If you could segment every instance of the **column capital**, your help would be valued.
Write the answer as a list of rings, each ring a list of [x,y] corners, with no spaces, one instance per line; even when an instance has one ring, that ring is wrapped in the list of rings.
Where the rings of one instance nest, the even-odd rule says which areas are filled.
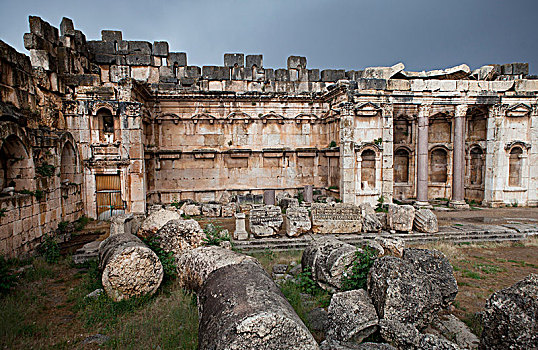
[[[456,118],[461,117],[465,117],[468,109],[468,105],[466,104],[459,104],[461,105],[457,105],[455,109],[455,116]]]
[[[354,112],[355,104],[351,102],[344,102],[340,104],[339,103],[340,111],[342,116],[349,116],[354,115]]]
[[[418,109],[418,118],[422,118],[424,117],[428,118],[431,114],[432,109],[432,105],[429,103],[425,104],[421,104]]]

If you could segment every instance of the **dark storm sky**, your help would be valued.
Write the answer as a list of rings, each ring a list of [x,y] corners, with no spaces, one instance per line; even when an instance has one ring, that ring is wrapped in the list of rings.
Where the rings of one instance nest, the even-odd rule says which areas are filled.
[[[0,0],[0,39],[25,53],[22,41],[23,33],[28,32],[28,15],[39,15],[57,28],[63,16],[71,18],[77,29],[81,29],[89,40],[100,39],[100,29],[122,30],[124,40],[164,40],[170,42],[170,51],[186,51],[189,65],[222,65],[224,52],[263,53],[265,67],[281,68],[286,66],[286,58],[290,55],[307,56],[309,68],[330,68],[361,69],[365,67],[391,65],[401,61],[406,65],[406,70],[430,70],[466,63],[473,69],[489,63],[529,62],[531,74],[538,74],[538,0],[354,0],[177,0],[173,1],[107,0],[78,0],[64,1],[48,0],[12,1]]]

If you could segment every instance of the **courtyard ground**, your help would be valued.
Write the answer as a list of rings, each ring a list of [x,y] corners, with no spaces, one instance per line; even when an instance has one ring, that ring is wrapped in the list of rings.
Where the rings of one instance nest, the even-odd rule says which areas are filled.
[[[107,348],[135,349],[142,348],[167,349],[172,348],[195,349],[197,342],[197,324],[198,320],[195,297],[183,291],[172,281],[165,284],[154,297],[113,304],[105,295],[95,299],[86,299],[86,295],[100,286],[99,274],[94,263],[82,267],[72,265],[69,254],[71,247],[57,263],[48,263],[40,257],[24,261],[12,261],[9,266],[17,276],[15,286],[8,292],[0,296],[0,348],[11,349],[40,348],[44,349]],[[538,273],[538,236],[524,241],[516,242],[453,245],[449,243],[438,243],[420,247],[439,249],[446,254],[453,266],[460,291],[454,303],[453,313],[466,322],[476,331],[481,330],[475,314],[483,308],[485,300],[495,291],[509,286],[531,273]],[[525,220],[538,221],[538,208],[503,208],[477,210],[462,212],[437,212],[441,223],[472,222],[483,220]],[[254,254],[269,272],[275,263],[300,262],[301,252],[274,252],[268,251]],[[322,300],[306,303],[301,300],[290,300],[304,320],[311,309],[323,304]],[[96,334],[106,335],[109,340],[102,345],[90,342]],[[84,233],[96,237],[102,235],[96,222],[94,229]],[[233,221],[225,220],[221,225],[231,230]],[[78,241],[85,240],[77,236]]]

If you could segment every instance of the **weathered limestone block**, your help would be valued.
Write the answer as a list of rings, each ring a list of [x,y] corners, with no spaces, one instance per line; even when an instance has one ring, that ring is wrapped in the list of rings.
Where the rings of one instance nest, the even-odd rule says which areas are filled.
[[[362,78],[366,78],[381,79],[387,80],[396,74],[403,71],[405,67],[403,63],[398,63],[391,67],[366,67],[362,75]]]
[[[402,258],[405,247],[405,242],[403,239],[397,238],[375,237],[375,241],[379,243],[384,250],[384,255],[391,255],[400,258]]]
[[[172,252],[177,259],[182,254],[184,250],[193,249],[201,246],[205,237],[206,237],[204,232],[197,221],[191,219],[187,220],[172,220],[167,222],[154,236],[160,247],[166,252]]]
[[[219,204],[215,204],[205,203],[203,204],[202,205],[202,215],[203,215],[207,217],[219,217],[221,214],[221,209],[223,207]]]
[[[505,289],[496,292],[490,296],[486,303],[482,318],[483,325],[483,329],[480,346],[481,349],[534,349],[538,347],[538,274],[531,274],[524,279]]]
[[[451,304],[455,298],[458,292],[457,282],[454,276],[453,268],[449,261],[444,254],[436,250],[408,248],[404,250],[403,259],[413,265],[413,266],[421,275],[429,277],[432,282],[440,293],[442,298],[442,306],[445,308]]]
[[[128,234],[116,234],[105,239],[99,246],[99,266],[102,271],[102,284],[108,296],[115,301],[118,301],[148,294],[153,294],[159,287],[163,277],[164,273],[162,265],[157,255],[140,240],[136,236]]]
[[[311,223],[309,213],[307,209],[303,207],[292,207],[287,210],[286,215],[286,234],[290,237],[296,237],[301,235],[307,232],[311,229]]]
[[[377,259],[371,268],[368,277],[368,291],[380,318],[388,320],[411,324],[420,329],[430,324],[436,314],[441,308],[443,304],[442,296],[437,287],[428,276],[414,268],[412,264],[402,259],[390,256],[386,256]]]
[[[404,231],[411,232],[413,227],[413,223],[415,214],[415,210],[413,206],[409,205],[403,205],[389,204],[388,206],[387,221],[388,227],[393,230],[400,231]]]
[[[132,213],[124,214],[111,217],[111,221],[110,230],[110,235],[121,234],[132,234],[131,221],[135,218]]]
[[[322,203],[312,203],[312,229],[314,233],[332,234],[333,233],[357,233],[361,232],[362,222],[362,218],[359,207],[351,204],[337,203],[324,204]]]
[[[165,225],[168,221],[173,220],[177,220],[181,219],[180,213],[174,210],[160,209],[150,214],[143,222],[139,230],[138,231],[138,235],[144,237],[149,237],[153,235]]]
[[[363,218],[362,225],[362,232],[380,232],[382,229],[382,225],[375,212],[375,211],[369,203],[361,203],[359,206],[362,218]]]
[[[334,294],[331,299],[328,311],[328,316],[329,320],[328,324],[327,337],[345,342],[352,341],[359,343],[365,338],[377,330],[378,316],[369,296],[366,291],[362,289],[358,289]]]
[[[233,217],[237,210],[237,204],[234,202],[233,202],[226,204],[222,205],[221,214],[222,217]]]
[[[478,349],[480,340],[476,335],[471,332],[467,325],[455,316],[451,314],[446,314],[437,316],[430,326],[424,332],[452,340],[459,346],[464,349]]]
[[[250,210],[249,221],[250,231],[257,237],[266,237],[276,235],[280,229],[283,223],[283,219],[282,215],[281,208],[277,206],[264,206],[260,208],[255,208]]]
[[[460,350],[459,346],[443,338],[430,334],[421,334],[414,325],[406,323],[399,322],[395,320],[380,320],[379,324],[381,336],[392,345],[399,349],[421,350],[425,349],[448,350]]]
[[[434,233],[438,232],[438,223],[437,216],[429,209],[417,209],[415,213],[414,223],[413,223],[415,230],[419,232],[430,233]]]
[[[340,241],[332,237],[323,237],[312,241],[303,252],[301,264],[304,271],[310,270],[312,278],[315,281],[324,289],[332,291],[341,287],[341,280],[344,272],[350,268],[355,258],[358,248],[346,243]]]
[[[181,209],[184,213],[186,215],[193,216],[197,216],[201,215],[201,206],[196,204],[194,204],[184,203],[181,207]]]
[[[228,191],[224,191],[219,197],[218,202],[219,203],[223,205],[230,203],[231,201],[232,196],[231,195]]]
[[[238,349],[282,350],[287,349],[312,350],[319,349],[315,340],[276,285],[265,271],[257,262],[246,261],[240,264],[229,265],[213,271],[208,277],[198,294],[200,309],[199,338],[199,349]]]
[[[320,350],[398,350],[392,346],[388,344],[382,343],[377,343],[365,342],[357,345],[357,344],[342,343],[335,340],[329,339],[325,339],[320,345]]]

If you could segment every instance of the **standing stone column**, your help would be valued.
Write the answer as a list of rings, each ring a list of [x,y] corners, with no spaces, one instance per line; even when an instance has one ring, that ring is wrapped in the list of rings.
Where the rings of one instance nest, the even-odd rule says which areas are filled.
[[[418,205],[428,205],[428,140],[429,118],[431,110],[431,105],[421,105],[418,114],[418,129],[417,152],[417,184],[416,182],[417,202]]]
[[[464,186],[465,154],[464,150],[465,136],[465,118],[468,105],[458,105],[456,108],[454,122],[453,158],[453,171],[452,196],[450,204],[453,207],[459,209],[464,209],[468,207],[464,200]]]
[[[355,204],[354,157],[354,144],[353,140],[354,134],[354,104],[350,102],[341,103],[340,124],[340,162],[339,166],[340,170],[340,199],[345,203]]]
[[[243,213],[236,213],[235,216],[235,225],[236,225],[233,238],[236,240],[247,240],[248,238],[248,233],[246,230],[246,215]]]

